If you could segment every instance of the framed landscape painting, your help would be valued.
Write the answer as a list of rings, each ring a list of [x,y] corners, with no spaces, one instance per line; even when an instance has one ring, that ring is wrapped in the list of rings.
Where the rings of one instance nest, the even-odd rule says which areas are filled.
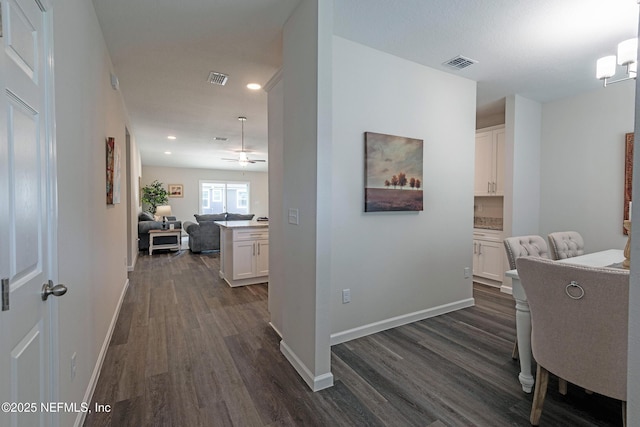
[[[423,140],[369,132],[365,132],[365,212],[396,211],[423,211]]]
[[[170,184],[169,183],[168,188],[169,197],[176,198],[176,197],[180,198],[183,197],[183,185],[181,184]]]

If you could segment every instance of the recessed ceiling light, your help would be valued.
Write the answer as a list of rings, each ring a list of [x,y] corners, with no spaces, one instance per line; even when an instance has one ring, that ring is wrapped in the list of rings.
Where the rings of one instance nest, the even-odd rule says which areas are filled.
[[[164,154],[168,155],[173,154],[169,151],[165,151]]]
[[[171,140],[175,140],[177,139],[176,136],[171,135],[170,134],[167,138]]]
[[[251,90],[257,90],[261,89],[262,86],[260,84],[256,83],[248,83],[246,87]]]

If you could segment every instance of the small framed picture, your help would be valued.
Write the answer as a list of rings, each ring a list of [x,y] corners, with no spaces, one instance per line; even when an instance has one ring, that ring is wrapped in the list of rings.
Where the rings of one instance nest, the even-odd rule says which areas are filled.
[[[176,198],[182,198],[183,196],[183,185],[181,184],[170,184],[169,183],[168,188],[169,197]]]

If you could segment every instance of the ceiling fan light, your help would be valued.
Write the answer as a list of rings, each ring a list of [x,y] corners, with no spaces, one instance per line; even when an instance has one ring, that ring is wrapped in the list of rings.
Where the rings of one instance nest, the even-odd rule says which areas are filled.
[[[600,80],[610,78],[614,76],[616,71],[616,55],[611,55],[607,56],[601,58],[597,60],[596,69],[596,77]]]
[[[248,160],[247,153],[243,151],[241,151],[239,157],[239,161],[242,161],[247,162]]]
[[[637,62],[638,38],[632,38],[624,41],[618,44],[617,57],[617,63],[620,65],[626,65]]]

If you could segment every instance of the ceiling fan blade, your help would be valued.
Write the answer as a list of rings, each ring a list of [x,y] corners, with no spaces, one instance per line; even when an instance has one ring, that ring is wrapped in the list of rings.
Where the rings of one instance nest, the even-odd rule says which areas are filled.
[[[252,159],[249,161],[253,163],[258,162],[266,162],[266,160],[258,159]]]
[[[236,162],[240,160],[236,159],[231,159],[227,158],[223,158],[220,160],[229,161],[236,161]]]

